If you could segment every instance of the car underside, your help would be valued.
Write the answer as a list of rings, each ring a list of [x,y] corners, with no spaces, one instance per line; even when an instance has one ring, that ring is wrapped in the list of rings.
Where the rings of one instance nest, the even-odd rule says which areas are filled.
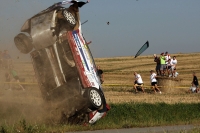
[[[55,122],[66,122],[76,123],[86,121],[92,124],[102,117],[107,111],[109,107],[106,103],[101,84],[96,71],[96,66],[88,45],[86,43],[81,31],[81,26],[79,13],[80,3],[78,2],[72,1],[72,5],[67,8],[61,7],[58,3],[37,14],[25,22],[21,29],[21,32],[14,39],[15,44],[19,51],[25,54],[30,53],[35,73],[41,92],[43,98],[47,106],[47,111],[51,110],[50,112],[51,119]],[[84,119],[89,115],[88,120]],[[88,114],[93,113],[93,116]]]

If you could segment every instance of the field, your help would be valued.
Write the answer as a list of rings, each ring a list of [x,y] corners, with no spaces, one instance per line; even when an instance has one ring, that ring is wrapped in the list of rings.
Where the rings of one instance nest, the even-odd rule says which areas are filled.
[[[199,102],[200,98],[199,94],[190,94],[186,93],[191,85],[192,78],[192,72],[195,71],[198,77],[200,70],[200,63],[199,65],[200,57],[200,53],[180,54],[171,54],[171,57],[176,56],[178,61],[177,70],[179,74],[179,78],[181,79],[181,86],[173,89],[176,89],[176,93],[170,93],[172,94],[164,93],[161,95],[156,95],[147,93],[145,94],[133,94],[133,90],[131,85],[133,84],[134,78],[133,72],[135,71],[141,75],[147,90],[151,89],[150,88],[150,75],[149,70],[155,70],[155,63],[153,60],[153,55],[141,56],[136,58],[132,57],[126,57],[104,58],[99,58],[95,59],[97,65],[99,65],[104,71],[105,82],[103,84],[105,92],[106,97],[108,102],[116,103],[121,102],[144,102],[153,103],[157,102],[174,103],[184,102],[183,103]]]
[[[190,106],[192,106],[195,110],[195,106],[199,106],[200,98],[200,94],[187,93],[192,81],[192,73],[194,70],[197,74],[197,77],[199,77],[200,69],[200,64],[198,63],[200,60],[200,53],[192,53],[188,54],[173,54],[170,56],[177,56],[178,63],[177,67],[177,71],[179,74],[179,78],[182,78],[181,85],[174,89],[178,90],[174,93],[168,93],[156,94],[150,93],[150,81],[149,79],[150,75],[149,71],[155,69],[155,63],[152,55],[145,56],[141,56],[137,58],[131,57],[95,58],[96,65],[99,65],[104,72],[105,81],[103,85],[105,96],[108,104],[113,105],[113,110],[109,114],[107,118],[109,118],[102,121],[103,123],[107,121],[110,123],[112,116],[112,112],[119,106],[123,109],[125,103],[131,103],[130,106],[142,106],[140,107],[147,106],[153,109],[155,105],[156,106],[164,103],[168,104],[167,107],[174,106],[177,104],[186,103]],[[25,118],[25,122],[30,121],[37,125],[45,120],[46,116],[46,112],[43,112],[43,101],[41,95],[35,76],[33,68],[31,62],[24,62],[14,61],[14,68],[18,71],[19,77],[23,80],[25,91],[22,90],[15,85],[17,84],[12,84],[12,90],[8,90],[9,86],[5,82],[4,75],[6,71],[3,69],[0,70],[0,82],[1,80],[0,89],[0,108],[1,106],[0,115],[0,123],[7,125],[20,122],[20,128],[27,124],[20,120]],[[146,94],[140,93],[134,94],[132,87],[134,78],[133,77],[133,73],[134,71],[138,72],[142,77],[145,84],[145,88]],[[89,127],[84,130],[100,129],[107,124],[102,125],[101,122],[95,126],[97,127]],[[123,127],[127,124],[125,120],[125,125],[123,121],[120,126],[115,125],[107,128],[118,128]],[[137,122],[141,125],[140,121],[146,118],[138,119],[136,123],[131,125],[130,127],[137,127]],[[139,126],[159,125],[159,123],[155,124],[151,118],[149,124],[143,125]],[[188,121],[185,120],[181,123],[181,117],[178,121],[173,123],[179,124],[183,124]],[[192,124],[196,120],[191,118]],[[18,130],[18,124],[14,126]],[[59,130],[64,127],[57,128],[54,129]],[[176,112],[176,108],[171,110]],[[181,105],[180,110],[181,108],[186,105]],[[46,127],[41,124],[40,127]],[[161,120],[163,124],[166,122]],[[76,127],[71,130],[77,129]],[[136,105],[132,105],[133,102]],[[48,130],[54,130],[53,128]],[[115,108],[115,104],[117,103]]]
[[[99,65],[104,72],[104,76],[105,80],[103,86],[105,93],[106,98],[108,103],[135,102],[144,102],[153,103],[157,102],[174,103],[184,102],[183,103],[199,102],[200,98],[199,94],[190,94],[186,93],[189,88],[191,84],[192,78],[192,72],[195,71],[198,78],[200,71],[200,53],[180,54],[171,54],[171,56],[176,56],[178,61],[177,70],[179,74],[179,78],[182,78],[180,88],[173,88],[177,90],[176,93],[162,93],[162,95],[147,93],[143,94],[141,93],[137,94],[133,93],[132,85],[134,80],[133,72],[135,71],[141,75],[143,79],[145,85],[146,90],[150,90],[150,78],[149,80],[150,75],[149,71],[155,69],[155,63],[153,60],[153,55],[144,56],[140,56],[136,58],[132,57],[124,57],[102,58],[95,58],[96,65]],[[26,99],[33,99],[40,100],[40,91],[36,83],[37,83],[32,65],[30,62],[21,62],[17,61],[19,62],[14,62],[14,66],[18,73],[20,78],[24,79],[26,90],[26,95]],[[0,97],[0,102],[4,99],[3,96],[8,93],[7,91],[8,85],[3,83],[0,84],[1,88]],[[1,73],[0,77],[1,81],[5,81],[4,76],[5,71],[1,69]],[[21,90],[18,90],[17,93],[21,93]]]

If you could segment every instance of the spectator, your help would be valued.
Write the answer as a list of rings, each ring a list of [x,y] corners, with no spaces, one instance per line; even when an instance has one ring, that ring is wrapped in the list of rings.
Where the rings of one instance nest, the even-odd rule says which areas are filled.
[[[171,73],[172,77],[175,77],[176,71],[177,61],[176,56],[173,56],[172,60],[171,61]]]
[[[134,86],[135,92],[139,92],[138,91],[137,87],[140,86],[142,91],[143,91],[143,94],[145,92],[143,88],[143,81],[141,76],[139,76],[141,75],[136,73],[138,72],[134,72],[135,79],[134,84]]]
[[[99,77],[101,83],[102,85],[104,81],[103,70],[99,68],[101,67],[99,66],[97,66],[97,73]]]
[[[161,75],[160,66],[160,59],[155,53],[154,56],[154,62],[156,62],[156,68],[155,69],[157,73],[157,75]]]
[[[165,76],[164,75],[165,72],[164,72],[166,69],[166,63],[164,53],[161,53],[160,60],[160,66],[161,76]]]
[[[4,53],[2,55],[4,68],[7,69],[8,69],[11,64],[12,64],[12,60],[10,55],[8,54],[8,50],[4,50]]]
[[[165,57],[166,63],[167,65],[167,62],[170,58],[171,60],[171,58],[167,51],[165,53]]]
[[[2,55],[2,51],[0,51],[0,68],[1,68],[3,64]]]
[[[196,88],[196,92],[198,92],[198,85],[199,87],[198,79],[195,72],[193,72],[193,79],[191,83],[193,87],[194,86]]]
[[[193,92],[191,93],[196,93],[200,90],[199,89],[198,90],[194,84],[193,84],[188,91],[189,93]]]
[[[168,60],[171,59],[171,58],[167,51],[166,50],[165,55],[166,67],[166,71],[163,71],[166,72],[167,71],[168,73],[168,65],[167,67],[168,63]]]
[[[157,76],[152,69],[150,72],[151,73],[150,78],[152,88],[156,94],[157,90],[161,95],[161,92],[157,85],[157,83],[156,76]]]
[[[8,84],[9,86],[9,90],[11,90],[11,83],[10,85],[11,80],[11,76],[9,72],[6,72],[5,75],[5,82],[7,82],[3,85]]]
[[[19,84],[17,84],[22,90],[26,90],[24,88],[20,83],[19,77],[16,70],[15,71],[12,65],[10,67],[10,74],[14,79],[10,81],[13,82],[17,82]]]
[[[168,75],[170,78],[170,74],[172,65],[171,59],[170,58],[167,62],[167,69]]]

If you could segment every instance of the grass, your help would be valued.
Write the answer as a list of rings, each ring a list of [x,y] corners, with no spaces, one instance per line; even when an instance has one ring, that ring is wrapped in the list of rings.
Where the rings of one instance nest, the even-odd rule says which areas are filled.
[[[163,126],[167,125],[192,124],[198,125],[200,120],[200,103],[193,103],[187,104],[179,103],[175,104],[157,103],[152,104],[148,103],[133,103],[131,102],[129,103],[111,104],[111,110],[108,112],[106,117],[99,120],[96,124],[92,125],[85,126],[83,125],[57,125],[31,124],[27,122],[27,121],[23,119],[17,123],[15,123],[12,125],[3,124],[0,128],[0,132],[3,133],[14,132],[33,133],[37,132],[40,133],[44,132],[51,133],[49,132],[61,133],[69,131],[79,131],[90,130],[113,129],[127,128],[142,127]]]

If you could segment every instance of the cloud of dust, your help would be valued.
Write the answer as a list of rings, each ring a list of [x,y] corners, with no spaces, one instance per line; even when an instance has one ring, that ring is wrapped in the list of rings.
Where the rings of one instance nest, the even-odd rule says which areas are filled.
[[[44,102],[41,92],[38,86],[34,86],[28,85],[25,86],[25,91],[18,88],[17,84],[13,84],[12,90],[9,90],[9,84],[1,83],[0,86],[0,125],[2,124],[15,123],[20,121],[23,119],[30,123],[48,123],[52,121],[59,121],[63,116],[68,117],[74,115],[77,110],[79,111],[78,115],[82,113],[80,112],[87,109],[83,108],[86,107],[85,103],[86,103],[82,97],[72,95],[72,90],[77,90],[77,85],[71,83],[67,88],[71,92],[59,92],[58,95],[62,94],[66,94],[66,98],[62,97],[64,99],[60,100],[51,102]],[[6,31],[8,36],[7,41],[2,41],[0,44],[6,43],[10,43],[9,46],[1,45],[0,47],[1,51],[8,50],[13,60],[18,62],[23,61],[27,61],[31,62],[30,54],[23,54],[18,51],[14,44],[13,40],[16,35],[20,32],[21,25],[26,21],[22,22],[20,20],[20,24],[14,23],[15,28],[13,28],[14,32]],[[0,69],[0,81],[5,82],[5,74],[8,70]],[[26,68],[22,64],[17,67],[22,71]],[[17,22],[18,16],[13,18]],[[30,16],[22,20],[25,20],[31,17],[31,14]],[[30,77],[21,77],[24,78],[30,78]],[[71,95],[72,96],[71,97],[67,97]],[[77,115],[74,116],[77,117]],[[51,69],[46,69],[49,70]],[[32,78],[36,77],[31,77]],[[50,82],[52,81],[47,81]],[[17,25],[17,29],[16,26]]]
[[[40,91],[37,86],[35,86],[25,87],[25,90],[24,91],[15,84],[13,88],[12,86],[12,90],[9,90],[9,85],[7,84],[1,84],[0,87],[0,119],[0,125],[2,124],[6,124],[10,123],[10,124],[18,122],[22,120],[23,119],[32,123],[38,123],[42,122],[42,124],[45,120],[45,112],[43,108],[43,100],[41,97]],[[1,80],[2,82],[2,77]]]

